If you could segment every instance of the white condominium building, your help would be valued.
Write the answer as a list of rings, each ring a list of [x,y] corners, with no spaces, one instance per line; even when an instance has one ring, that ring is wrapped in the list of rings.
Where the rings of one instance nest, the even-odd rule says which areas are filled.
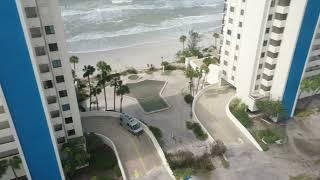
[[[220,54],[220,59],[222,71],[222,78],[234,86],[237,90],[237,96],[248,105],[248,108],[252,111],[256,110],[255,103],[257,99],[269,97],[274,100],[281,100],[290,117],[293,116],[299,93],[299,87],[303,78],[312,76],[320,73],[320,31],[319,24],[320,0],[226,0],[223,32],[223,43]],[[308,96],[306,93],[300,97]]]
[[[59,147],[70,139],[83,136],[82,128],[70,66],[67,55],[66,48],[63,25],[60,9],[58,5],[58,0],[3,0],[1,7],[1,13],[0,18],[3,22],[0,32],[1,36],[1,48],[2,60],[0,60],[0,82],[1,86],[0,111],[0,159],[8,158],[20,154],[26,174],[29,179],[56,179],[54,180],[64,179],[59,153]],[[4,179],[13,178],[10,174],[3,176]]]

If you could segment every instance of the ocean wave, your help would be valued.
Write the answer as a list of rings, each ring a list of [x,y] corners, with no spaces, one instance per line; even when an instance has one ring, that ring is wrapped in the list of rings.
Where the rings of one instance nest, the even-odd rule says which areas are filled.
[[[75,42],[85,40],[93,40],[105,38],[111,38],[115,37],[131,35],[145,33],[155,31],[165,30],[169,29],[182,27],[188,25],[203,23],[220,20],[222,17],[222,13],[214,15],[194,16],[188,16],[186,17],[176,18],[169,20],[164,21],[158,25],[154,25],[140,24],[134,27],[125,29],[119,31],[113,32],[107,32],[103,31],[86,33],[82,33],[67,40],[67,42]]]
[[[126,3],[130,3],[133,1],[131,0],[112,0],[112,4],[119,4]]]

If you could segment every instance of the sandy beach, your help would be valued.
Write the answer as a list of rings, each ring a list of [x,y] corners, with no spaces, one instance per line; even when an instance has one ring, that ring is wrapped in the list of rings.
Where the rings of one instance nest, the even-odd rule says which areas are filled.
[[[79,62],[76,66],[76,70],[77,74],[83,74],[82,69],[84,65],[96,65],[97,62],[102,60],[107,62],[111,66],[114,71],[120,71],[132,67],[139,69],[147,68],[147,64],[152,64],[159,67],[161,63],[161,57],[163,57],[165,61],[171,62],[175,60],[175,55],[177,51],[182,49],[182,45],[179,41],[179,38],[176,39],[168,40],[160,42],[144,44],[135,46],[116,49],[112,50],[104,51],[91,52],[79,53],[69,53],[69,57],[70,56],[74,55],[79,57]],[[203,48],[212,45],[214,40],[212,37],[212,33],[202,34],[202,41],[199,45]]]

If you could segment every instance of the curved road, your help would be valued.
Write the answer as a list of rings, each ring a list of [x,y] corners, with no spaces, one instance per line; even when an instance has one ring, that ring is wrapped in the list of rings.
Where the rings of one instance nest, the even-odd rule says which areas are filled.
[[[83,117],[82,122],[83,128],[85,132],[93,132],[101,134],[111,139],[114,143],[117,148],[121,160],[123,164],[125,173],[126,173],[129,180],[146,180],[153,179],[166,180],[171,179],[170,175],[162,164],[161,159],[156,150],[150,138],[144,133],[138,137],[131,134],[125,129],[119,125],[119,119],[112,117]]]

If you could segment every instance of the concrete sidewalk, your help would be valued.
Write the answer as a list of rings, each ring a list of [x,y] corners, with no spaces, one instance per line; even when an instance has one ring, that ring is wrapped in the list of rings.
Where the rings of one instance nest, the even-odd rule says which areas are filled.
[[[82,124],[85,132],[93,132],[101,134],[108,137],[113,141],[119,152],[118,152],[121,160],[124,166],[125,171],[129,180],[142,179],[155,179],[164,180],[171,179],[170,175],[162,164],[162,162],[151,140],[145,133],[137,137],[128,132],[128,131],[119,125],[119,119],[112,117],[87,117],[82,119]]]

